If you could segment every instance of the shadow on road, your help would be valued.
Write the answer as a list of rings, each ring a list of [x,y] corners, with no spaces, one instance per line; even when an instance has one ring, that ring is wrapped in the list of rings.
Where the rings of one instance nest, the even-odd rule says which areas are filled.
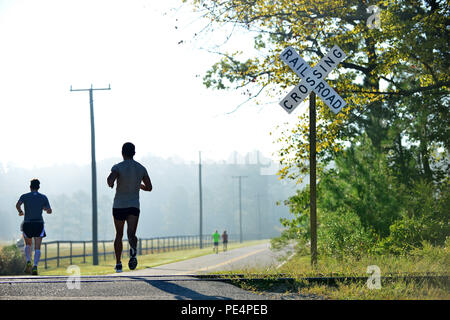
[[[176,284],[170,281],[174,280],[150,280],[139,277],[130,277],[131,279],[135,279],[140,280],[158,289],[174,295],[174,298],[178,300],[231,300],[233,299],[221,296],[211,296],[205,295],[185,287]]]

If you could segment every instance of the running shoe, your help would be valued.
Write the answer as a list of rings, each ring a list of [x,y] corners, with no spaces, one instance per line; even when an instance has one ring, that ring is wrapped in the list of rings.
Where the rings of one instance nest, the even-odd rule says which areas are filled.
[[[135,257],[131,257],[128,263],[129,269],[132,270],[136,269],[138,262],[137,263],[137,258]]]
[[[33,266],[32,271],[32,275],[38,275],[37,266]]]
[[[122,264],[120,263],[118,264],[116,264],[115,269],[116,273],[121,273],[122,271]]]
[[[132,247],[130,249],[130,259],[128,263],[130,270],[132,270],[136,269],[138,262],[137,264],[137,260],[136,256],[137,250]]]
[[[29,260],[26,264],[26,266],[24,270],[24,273],[29,274],[30,274],[32,269],[32,265],[30,261]]]

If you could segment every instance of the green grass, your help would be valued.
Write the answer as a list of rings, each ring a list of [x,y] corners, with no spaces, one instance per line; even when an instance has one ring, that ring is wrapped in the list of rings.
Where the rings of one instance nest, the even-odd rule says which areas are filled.
[[[179,250],[163,252],[138,256],[139,263],[136,270],[144,269],[175,262],[189,259],[213,253],[211,246],[201,249],[197,249]],[[114,273],[115,259],[112,255],[107,255],[105,260],[103,255],[99,253],[99,265],[95,266],[92,265],[92,257],[86,257],[86,263],[83,263],[83,258],[76,258],[72,259],[72,264],[80,267],[81,275],[101,275]],[[70,263],[69,259],[60,260],[60,267],[56,268],[56,261],[54,260],[48,262],[48,269],[45,269],[42,260],[39,266],[39,275],[69,275],[66,271]],[[249,241],[241,243],[228,243],[228,250],[254,245],[266,242],[269,240],[259,240],[257,241]],[[128,256],[124,250],[125,255],[122,255],[122,260],[124,264],[124,271],[127,271],[126,263]],[[222,249],[222,246],[219,246],[219,253]],[[100,253],[103,251],[99,250]]]
[[[438,283],[426,280],[418,282],[399,280],[381,282],[381,289],[370,289],[365,282],[347,284],[339,283],[335,286],[331,286],[308,283],[300,279],[304,277],[339,276],[359,276],[368,277],[367,267],[374,264],[380,268],[381,276],[416,274],[430,274],[449,275],[450,265],[450,256],[448,248],[426,246],[422,249],[416,249],[407,256],[367,256],[359,259],[353,258],[348,258],[341,260],[329,257],[319,257],[316,269],[311,266],[310,256],[298,254],[277,270],[234,270],[234,274],[243,274],[251,280],[234,280],[234,284],[256,293],[272,292],[281,293],[297,293],[302,295],[317,296],[332,299],[357,300],[361,299],[368,300],[372,299],[383,300],[400,300],[417,299],[450,300],[450,285],[447,281]],[[279,281],[280,276],[293,278],[293,281]]]

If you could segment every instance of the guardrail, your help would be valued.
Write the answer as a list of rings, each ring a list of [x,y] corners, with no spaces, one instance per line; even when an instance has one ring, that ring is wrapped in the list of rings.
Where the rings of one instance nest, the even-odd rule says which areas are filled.
[[[41,246],[41,260],[44,264],[46,270],[48,267],[48,262],[56,259],[56,266],[59,267],[61,260],[69,259],[71,265],[74,258],[83,258],[83,263],[86,263],[86,257],[93,256],[92,251],[92,241],[69,241],[53,241],[43,242]],[[200,248],[200,235],[187,235],[185,236],[171,236],[138,239],[137,255],[151,254],[170,251]],[[100,260],[102,256],[105,262],[108,255],[114,256],[114,240],[98,240],[98,255]],[[203,247],[211,247],[213,243],[211,235],[203,235],[202,242]],[[123,256],[129,255],[129,244],[127,239],[123,239]],[[236,242],[239,237],[229,235],[228,242]],[[222,239],[219,244],[222,245]]]

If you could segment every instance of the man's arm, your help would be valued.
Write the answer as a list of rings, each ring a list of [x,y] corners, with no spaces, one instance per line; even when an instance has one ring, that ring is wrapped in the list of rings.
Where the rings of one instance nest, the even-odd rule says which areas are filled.
[[[16,208],[19,214],[19,216],[23,216],[24,214],[21,208],[22,202],[19,200],[16,204]]]
[[[43,210],[44,210],[48,213],[46,214],[50,214],[52,213],[52,209],[51,208],[47,197],[45,195],[44,198],[45,196],[45,201],[43,206]]]
[[[140,189],[144,191],[152,191],[152,184],[149,176],[147,175],[145,175],[142,180],[143,184],[140,185]]]
[[[110,188],[113,188],[114,187],[114,183],[115,181],[118,177],[118,173],[115,171],[111,171],[111,172],[108,177],[107,179],[107,183]]]

